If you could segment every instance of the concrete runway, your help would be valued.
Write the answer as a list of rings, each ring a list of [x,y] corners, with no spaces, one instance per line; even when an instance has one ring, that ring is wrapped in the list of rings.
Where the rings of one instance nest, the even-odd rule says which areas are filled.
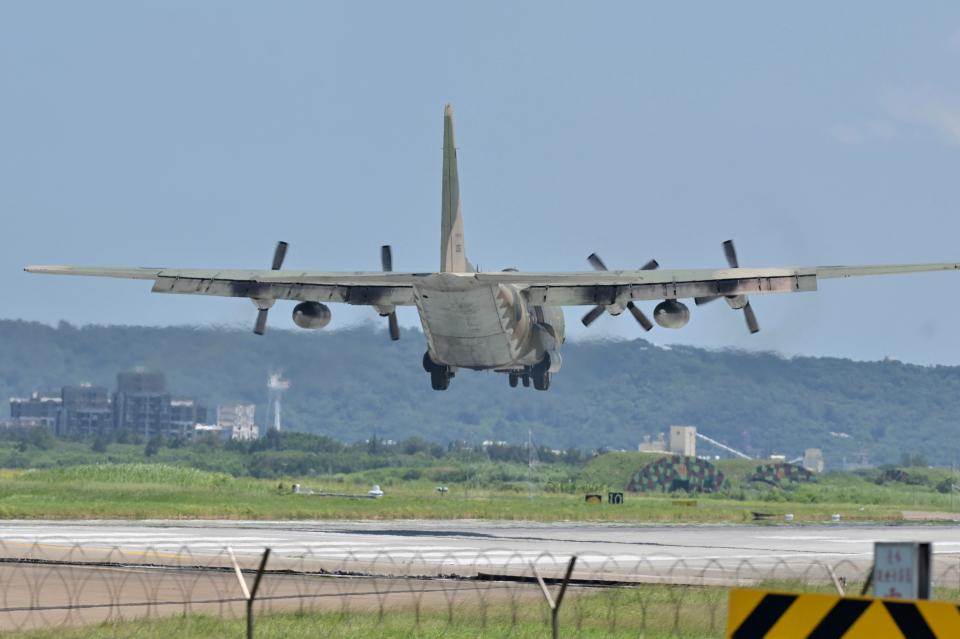
[[[126,552],[156,551],[169,554],[185,548],[192,554],[216,555],[228,546],[239,556],[251,557],[269,546],[277,559],[324,561],[328,565],[410,563],[443,567],[444,574],[472,574],[517,566],[562,564],[575,553],[582,569],[611,570],[641,563],[652,570],[681,562],[685,568],[790,565],[850,562],[860,567],[871,562],[873,541],[931,541],[942,565],[956,565],[960,556],[960,525],[700,525],[644,525],[411,520],[385,522],[142,521],[138,522],[89,521],[9,521],[0,526],[0,542],[6,546],[8,555],[27,544],[39,544],[44,547],[80,547],[88,550],[118,548]]]

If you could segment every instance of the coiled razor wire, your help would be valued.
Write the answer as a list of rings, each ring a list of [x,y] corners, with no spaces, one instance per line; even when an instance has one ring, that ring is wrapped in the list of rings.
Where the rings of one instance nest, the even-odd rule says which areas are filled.
[[[550,625],[550,611],[536,578],[538,574],[549,588],[562,580],[571,555],[545,552],[534,555],[498,547],[469,553],[463,550],[347,549],[319,544],[284,550],[271,557],[253,608],[257,615],[274,612],[324,613],[339,623],[353,623],[359,615],[380,624],[406,622],[414,635],[427,623],[449,627],[464,623],[514,632],[524,624]],[[0,542],[0,631],[48,630],[128,620],[199,614],[230,618],[244,616],[247,602],[234,570],[234,554],[226,548],[179,546],[100,547],[46,538],[43,543]],[[585,632],[625,632],[639,636],[652,630],[665,635],[719,636],[725,628],[728,588],[746,586],[858,594],[870,571],[869,560],[843,558],[832,562],[800,558],[708,559],[643,555],[586,553],[579,555],[570,580],[570,589],[559,616],[565,637]],[[938,554],[934,563],[934,597],[956,599],[960,593],[960,556]],[[235,558],[246,580],[257,570],[261,555],[248,552]]]

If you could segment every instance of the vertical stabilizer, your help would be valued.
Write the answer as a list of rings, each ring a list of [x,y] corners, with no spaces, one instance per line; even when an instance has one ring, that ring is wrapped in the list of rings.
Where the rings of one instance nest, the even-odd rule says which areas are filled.
[[[446,104],[444,112],[442,191],[441,254],[441,262],[440,271],[445,272],[467,272],[471,270],[465,255],[464,236],[460,197],[456,151],[454,135],[452,105]]]

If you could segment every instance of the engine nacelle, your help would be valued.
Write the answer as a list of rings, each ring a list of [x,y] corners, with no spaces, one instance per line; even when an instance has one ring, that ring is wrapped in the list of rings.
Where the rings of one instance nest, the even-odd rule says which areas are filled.
[[[292,315],[293,321],[298,327],[306,329],[322,329],[328,325],[332,316],[329,307],[321,303],[313,302],[300,302],[294,309]]]
[[[689,322],[690,314],[688,307],[684,304],[676,300],[665,300],[656,306],[654,310],[654,319],[658,325],[665,328],[678,329],[683,327]]]

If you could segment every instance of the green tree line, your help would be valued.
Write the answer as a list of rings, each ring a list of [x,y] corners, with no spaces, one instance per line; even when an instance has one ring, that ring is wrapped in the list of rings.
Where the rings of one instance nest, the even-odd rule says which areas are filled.
[[[140,366],[165,372],[173,394],[195,398],[213,406],[221,402],[256,402],[261,424],[266,404],[265,382],[270,371],[280,370],[293,383],[283,400],[284,429],[324,435],[338,441],[352,441],[365,433],[400,441],[414,436],[430,442],[501,440],[520,444],[531,430],[535,439],[560,448],[634,450],[644,435],[655,436],[673,424],[692,424],[711,437],[751,454],[778,453],[798,456],[807,447],[821,447],[832,467],[865,451],[873,463],[897,463],[905,452],[947,466],[958,461],[960,445],[956,436],[960,409],[960,367],[916,366],[893,361],[861,362],[835,358],[783,357],[774,353],[707,350],[689,347],[659,348],[643,340],[569,342],[564,349],[564,366],[548,393],[509,388],[504,375],[462,371],[446,393],[432,392],[420,362],[425,347],[422,333],[404,329],[401,341],[392,343],[382,330],[364,327],[329,332],[272,330],[260,338],[246,331],[215,328],[47,325],[20,321],[0,321],[0,393],[7,397],[86,381],[114,388],[116,372]]]
[[[443,445],[415,436],[396,442],[375,436],[351,443],[341,442],[324,435],[300,432],[281,432],[271,429],[261,439],[248,441],[225,440],[212,435],[204,435],[193,441],[155,436],[145,440],[122,433],[120,437],[101,436],[84,439],[58,439],[45,427],[0,429],[0,468],[42,468],[103,463],[159,462],[258,478],[346,474],[385,468],[404,469],[404,479],[419,479],[422,474],[418,469],[449,466],[445,480],[469,481],[468,465],[526,464],[532,455],[526,445],[498,444],[488,445],[453,442]],[[583,465],[592,455],[576,449],[558,451],[541,445],[534,449],[532,456],[538,463],[568,467]]]

